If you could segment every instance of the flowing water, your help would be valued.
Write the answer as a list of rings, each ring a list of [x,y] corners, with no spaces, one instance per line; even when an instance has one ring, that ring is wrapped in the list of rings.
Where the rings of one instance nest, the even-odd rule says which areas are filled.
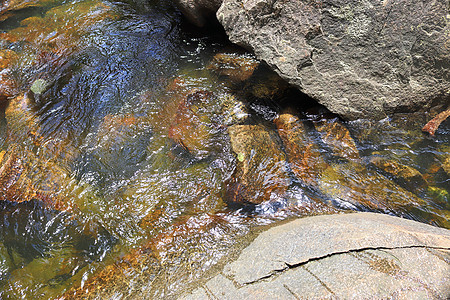
[[[219,27],[200,30],[184,23],[179,12],[164,1],[36,0],[8,0],[0,6],[0,299],[176,298],[213,274],[218,268],[252,240],[255,232],[293,217],[360,211],[371,211],[395,215],[449,228],[449,165],[450,161],[449,122],[443,123],[434,137],[425,136],[420,129],[431,117],[425,113],[401,114],[380,121],[364,120],[344,122],[287,85],[250,54],[228,42]]]

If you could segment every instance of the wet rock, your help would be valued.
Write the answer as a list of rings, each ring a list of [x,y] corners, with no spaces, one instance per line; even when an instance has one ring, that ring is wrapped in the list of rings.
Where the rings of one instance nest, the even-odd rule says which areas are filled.
[[[394,160],[386,159],[382,157],[375,156],[370,159],[370,163],[374,165],[386,173],[394,177],[397,182],[401,185],[413,191],[422,188],[426,187],[428,184],[422,174],[417,170],[409,166],[400,163]]]
[[[81,38],[94,23],[109,17],[114,18],[108,6],[93,0],[80,3],[63,5],[56,7],[50,7],[52,3],[61,2],[53,0],[33,0],[29,1],[7,1],[0,13],[0,20],[3,13],[9,14],[10,9],[19,9],[38,6],[49,6],[43,15],[29,17],[22,20],[19,26],[7,31],[0,32],[0,39],[4,45],[15,45],[14,50],[15,59],[5,59],[6,51],[11,55],[12,51],[5,49],[0,50],[0,66],[7,62],[8,69],[14,70],[14,77],[7,74],[9,80],[20,82],[21,87],[28,88],[40,78],[43,80],[52,79],[58,76],[62,65],[66,64],[70,56],[77,51],[86,47],[86,41]],[[0,82],[4,80],[0,75]],[[1,70],[0,74],[6,75]],[[13,94],[19,94],[23,90]]]
[[[71,177],[68,170],[53,161],[39,156],[21,145],[15,144],[11,144],[5,152],[0,163],[0,201],[16,202],[19,203],[34,200],[38,200],[42,202],[45,208],[78,213],[81,212],[89,214],[95,214],[98,210],[101,200],[91,186],[83,182],[78,181]]]
[[[442,168],[449,177],[450,175],[450,146],[446,146],[444,145],[439,148],[438,160],[439,159]]]
[[[323,118],[313,122],[316,129],[319,132],[322,139],[327,146],[332,150],[333,154],[339,157],[344,158],[350,160],[357,160],[360,158],[358,150],[354,140],[351,136],[349,131],[337,118],[331,119]]]
[[[173,223],[140,247],[133,249],[121,257],[108,261],[109,265],[100,267],[97,273],[86,280],[84,284],[73,287],[64,294],[64,299],[109,298],[119,295],[135,298],[148,298],[152,299],[167,298],[175,298],[181,292],[179,287],[187,287],[210,271],[232,246],[235,241],[234,236],[242,232],[242,227],[232,227],[223,217],[206,214],[200,214],[195,216],[186,216]],[[169,285],[177,288],[167,289]]]
[[[8,13],[8,11],[15,11],[31,7],[40,7],[48,5],[52,3],[54,3],[58,0],[5,0],[0,6],[0,21],[3,21],[2,17]]]
[[[443,168],[447,174],[448,175],[450,176],[450,155],[446,155],[448,156],[444,159],[443,166]]]
[[[184,169],[177,168],[166,173],[159,174],[151,171],[139,173],[125,188],[121,196],[123,199],[122,204],[117,204],[115,208],[120,208],[123,212],[123,218],[128,218],[131,220],[139,220],[139,225],[146,235],[151,237],[165,229],[181,214],[212,213],[224,208],[225,206],[222,199],[223,191],[222,174],[216,169],[205,163],[196,163]]]
[[[213,135],[219,131],[218,124],[214,122],[214,117],[212,109],[217,101],[213,93],[206,91],[197,91],[187,95],[185,100],[180,103],[174,119],[170,126],[168,134],[170,138],[183,147],[197,158],[204,158],[210,153],[211,149],[214,145],[211,142]]]
[[[198,1],[180,0],[176,0],[175,3],[184,15],[194,24],[201,27],[205,25],[208,19],[214,16],[215,13],[221,4],[223,0],[202,0]]]
[[[448,26],[446,20],[448,2],[444,0],[429,2],[423,8],[423,2],[418,0],[397,2],[363,1],[266,1],[258,0],[252,1],[224,0],[216,15],[219,21],[224,27],[231,41],[254,52],[258,58],[264,61],[290,83],[334,112],[347,119],[355,119],[363,117],[382,118],[394,112],[418,110],[424,107],[448,101],[450,83],[448,79],[449,59],[447,47],[448,40],[447,36]]]
[[[5,69],[10,68],[13,64],[18,58],[18,57],[17,53],[12,50],[6,49],[1,49],[0,52],[0,67],[1,73],[3,73]]]
[[[248,112],[247,108],[243,102],[238,99],[236,95],[230,95],[226,94],[221,96],[221,113],[223,117],[223,125],[227,126],[240,124],[244,122],[250,116]]]
[[[298,219],[286,224],[274,227],[261,234],[246,248],[242,251],[238,259],[227,264],[218,275],[200,286],[196,291],[186,295],[184,299],[208,299],[212,297],[232,299],[270,299],[280,297],[288,299],[305,297],[309,299],[324,298],[384,298],[399,297],[404,300],[418,296],[431,299],[447,298],[449,289],[448,261],[450,253],[450,230],[438,228],[412,221],[379,214],[367,213],[351,214],[309,217]]]
[[[397,213],[402,214],[416,207],[427,207],[428,213],[436,217],[441,225],[446,224],[440,213],[430,208],[425,201],[387,178],[366,168],[359,159],[359,155],[353,141],[348,134],[348,130],[344,128],[343,135],[337,134],[338,138],[333,135],[333,130],[342,129],[342,125],[336,126],[329,122],[331,135],[326,132],[324,136],[331,148],[334,147],[337,154],[354,160],[343,163],[331,163],[322,156],[321,150],[308,135],[304,125],[295,114],[286,113],[279,116],[275,121],[279,134],[283,141],[290,167],[296,177],[319,191],[331,200],[335,206],[344,209],[358,210],[365,209]],[[427,184],[421,175],[422,183]],[[350,157],[348,153],[354,153]]]
[[[426,132],[433,136],[440,125],[443,122],[450,116],[450,109],[447,109],[447,110],[440,113],[425,125],[422,129],[423,132]]]
[[[108,15],[110,7],[94,0],[90,0],[85,2],[75,4],[73,10],[68,10],[69,5],[63,5],[51,8],[41,17],[33,16],[25,19],[21,22],[21,26],[8,31],[0,33],[0,38],[8,42],[13,43],[19,41],[27,41],[35,52],[47,50],[54,53],[66,50],[71,47],[76,47],[80,40],[80,34],[97,21],[105,19],[107,17],[112,17],[112,15]],[[39,4],[37,5],[45,5],[56,0],[33,0],[31,1],[22,1],[16,7]],[[41,45],[45,41],[45,45]]]
[[[433,186],[429,186],[427,187],[427,191],[435,200],[436,198],[436,203],[440,205],[442,207],[450,211],[450,192],[446,189],[441,188]],[[448,216],[449,212],[447,212]]]
[[[248,97],[253,98],[270,100],[280,98],[286,91],[290,85],[277,74],[263,67],[264,68],[259,68],[254,72],[253,76],[248,79],[245,83],[243,89],[244,94]]]
[[[311,138],[306,130],[305,126],[294,113],[285,113],[281,115],[274,121],[277,127],[280,136],[283,142],[291,169],[297,178],[312,186],[317,186],[317,181],[320,177],[320,174],[324,172],[328,165],[323,158],[320,150]]]
[[[424,207],[428,204],[422,199],[402,188],[389,179],[374,172],[371,172],[360,165],[353,163],[345,164],[332,164],[320,175],[319,186],[321,191],[330,196],[340,205],[344,207],[349,206],[348,208],[357,207],[361,207],[388,212],[406,212],[408,208],[419,207]]]
[[[18,94],[18,90],[17,83],[12,79],[10,67],[14,66],[17,61],[18,57],[16,53],[11,50],[5,49],[0,51],[0,106],[8,101],[7,100],[12,98]]]
[[[109,265],[104,266],[102,270],[83,283],[81,287],[74,286],[64,293],[63,299],[93,299],[101,295],[107,295],[111,297],[116,294],[124,293],[128,295],[141,287],[144,282],[137,282],[133,285],[130,284],[138,273],[142,272],[142,276],[146,275],[150,285],[154,275],[160,271],[160,263],[150,247],[142,247],[133,250],[126,254],[121,258]]]
[[[147,156],[147,148],[153,138],[152,129],[149,123],[145,117],[129,113],[122,114],[106,115],[97,130],[96,134],[89,138],[89,147],[84,161],[86,164],[86,172],[95,172],[99,176],[98,180],[103,183],[108,183],[102,181],[108,181],[131,177],[138,169]]]
[[[257,204],[267,201],[273,201],[282,198],[290,183],[286,163],[286,156],[282,150],[275,134],[261,125],[235,125],[228,128],[228,132],[230,137],[232,150],[236,156],[236,169],[231,179],[228,183],[227,190],[228,200],[240,203],[252,203]]]
[[[14,97],[17,92],[16,83],[7,76],[4,74],[0,73],[0,84],[2,88],[1,87],[0,94],[0,106],[2,106],[7,103],[8,100]]]
[[[69,163],[73,161],[78,157],[80,150],[72,144],[68,137],[62,138],[51,138],[41,133],[40,119],[36,112],[36,106],[31,96],[22,94],[10,100],[5,111],[5,116],[7,123],[7,141],[13,143],[25,145],[30,148],[36,147],[40,147],[42,157],[47,160],[56,161],[63,167],[68,167]]]
[[[258,66],[259,62],[252,57],[248,55],[240,55],[234,54],[220,53],[215,55],[213,59],[207,68],[214,71],[219,75],[228,77],[228,79],[234,82],[241,82],[246,80],[252,75],[254,71]]]
[[[31,152],[21,148],[17,144],[13,144],[3,153],[0,168],[0,200],[4,201],[21,202],[36,199],[41,201],[46,205],[51,208],[62,210],[71,209],[69,203],[65,203],[61,198],[55,195],[63,190],[64,184],[70,182],[70,179],[65,171],[51,162],[47,161],[40,162],[38,158]]]
[[[0,294],[2,298],[15,299],[22,297],[33,298],[38,294],[45,298],[54,298],[67,287],[58,283],[69,278],[85,267],[93,260],[97,259],[116,242],[97,222],[97,226],[90,225],[88,231],[82,219],[68,213],[46,208],[38,201],[15,203],[0,201],[0,216],[3,222],[0,232],[2,243],[11,254],[4,258],[12,263],[7,269],[1,269],[0,274],[6,271],[7,277],[2,283]],[[2,256],[2,245],[0,245],[0,256]],[[20,288],[27,285],[27,289]]]

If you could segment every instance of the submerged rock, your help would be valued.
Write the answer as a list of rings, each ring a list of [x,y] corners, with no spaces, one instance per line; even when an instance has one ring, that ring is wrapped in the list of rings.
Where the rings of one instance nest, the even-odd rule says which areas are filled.
[[[215,55],[213,59],[207,68],[214,71],[219,75],[228,77],[231,81],[236,82],[241,82],[247,80],[253,73],[255,69],[259,66],[259,62],[250,56],[222,53],[220,53]]]
[[[45,159],[58,162],[61,166],[66,167],[79,155],[80,149],[76,148],[68,137],[61,138],[57,137],[49,138],[49,136],[42,134],[40,124],[40,119],[36,111],[37,110],[34,102],[29,95],[22,94],[10,100],[5,111],[5,116],[7,124],[7,142],[21,144],[29,148],[40,147],[40,155]]]
[[[308,134],[304,125],[294,113],[286,113],[279,116],[275,121],[280,136],[283,142],[290,168],[296,177],[324,195],[340,208],[356,210],[365,209],[402,214],[406,213],[411,209],[422,209],[434,217],[440,225],[447,224],[440,211],[433,209],[427,202],[383,176],[367,169],[359,158],[359,154],[353,141],[350,137],[347,129],[341,124],[335,125],[331,122],[327,122],[320,127],[315,125],[323,131],[322,137],[326,143],[338,156],[351,159],[352,160],[340,163],[331,163],[322,156],[321,149],[311,138]],[[418,176],[422,183],[428,185],[423,177]]]
[[[428,185],[427,181],[419,171],[409,166],[400,163],[396,161],[383,158],[384,157],[375,156],[370,159],[370,163],[374,165],[386,173],[391,175],[398,181],[400,185],[408,187],[409,190],[416,190],[424,187]]]
[[[129,113],[120,113],[122,114],[107,115],[104,117],[95,134],[88,138],[90,147],[86,151],[83,161],[85,164],[86,172],[92,172],[92,178],[95,173],[99,182],[107,184],[114,180],[128,178],[132,176],[138,169],[147,156],[147,148],[153,138],[152,129],[149,123],[145,117]]]
[[[321,138],[326,145],[332,150],[333,154],[339,157],[344,158],[350,160],[358,160],[360,157],[359,152],[355,143],[355,142],[351,136],[349,131],[337,118],[331,119],[322,118],[318,120],[313,121],[314,125],[316,129],[320,134]]]
[[[13,78],[12,73],[10,68],[17,62],[18,58],[17,53],[11,50],[7,49],[2,49],[4,50],[0,50],[0,106],[5,103],[10,99],[14,97],[18,94],[18,90],[17,83]]]
[[[236,156],[236,169],[231,179],[227,184],[227,199],[234,202],[259,204],[265,201],[273,201],[283,197],[290,183],[290,179],[288,173],[286,163],[286,157],[280,146],[275,133],[270,131],[262,125],[234,125],[228,128],[232,149]]]
[[[279,75],[265,67],[259,67],[254,73],[245,83],[243,89],[244,94],[251,99],[254,98],[266,100],[270,100],[277,99],[281,98],[286,91],[289,87],[289,84],[279,76]]]
[[[205,274],[211,271],[220,259],[231,252],[230,249],[235,245],[237,238],[247,232],[240,226],[233,226],[227,219],[220,216],[207,214],[201,214],[193,216],[185,216],[168,226],[160,233],[154,236],[150,240],[139,247],[131,250],[126,254],[109,261],[107,266],[102,265],[95,274],[82,283],[74,286],[64,294],[63,299],[89,299],[117,297],[119,295],[124,297],[154,299],[169,298],[174,299],[182,292],[181,287],[187,288],[199,279],[203,279]]]
[[[3,106],[3,104],[7,103],[8,100],[14,97],[17,93],[17,88],[16,83],[12,80],[6,75],[2,73],[0,73],[0,87],[1,85],[0,94],[0,106]]]
[[[447,0],[442,0],[425,3],[421,0],[393,2],[355,0],[349,1],[268,1],[258,0],[252,1],[224,0],[217,13],[218,20],[224,27],[231,41],[254,52],[258,58],[264,61],[290,83],[334,112],[346,119],[354,119],[364,117],[382,118],[387,114],[399,111],[409,111],[448,101],[450,88],[448,77],[449,61],[448,43]]]
[[[59,0],[5,0],[0,7],[0,16],[8,11],[15,11],[30,7],[36,7],[45,6],[56,2]],[[0,21],[2,21],[1,17]]]
[[[32,152],[17,144],[11,144],[7,150],[2,152],[0,156],[0,201],[19,202],[39,200],[48,208],[67,211],[72,211],[73,209],[87,211],[94,208],[92,205],[95,201],[96,197],[92,190],[89,186],[79,183],[69,176],[68,171],[50,160],[42,159]]]
[[[321,191],[330,196],[337,201],[339,205],[346,206],[362,207],[389,212],[398,211],[396,212],[404,211],[409,207],[420,207],[426,205],[426,202],[413,194],[405,190],[385,177],[376,173],[370,172],[362,166],[354,163],[348,163],[346,164],[333,164],[320,175],[319,186]]]
[[[248,112],[247,108],[243,102],[239,100],[239,98],[235,95],[223,95],[221,99],[222,99],[221,108],[221,113],[223,117],[223,125],[227,126],[240,124],[247,120],[250,115]]]
[[[213,110],[215,102],[217,102],[216,98],[212,92],[204,91],[195,91],[188,95],[180,104],[169,129],[168,136],[188,151],[197,158],[205,158],[211,151],[214,145],[211,141],[213,135],[219,131],[219,125],[214,120],[214,112]]]
[[[308,134],[304,125],[295,114],[285,113],[281,115],[274,121],[277,127],[280,136],[283,142],[291,169],[297,178],[312,186],[316,186],[321,174],[324,172],[328,165],[323,158],[320,150]]]

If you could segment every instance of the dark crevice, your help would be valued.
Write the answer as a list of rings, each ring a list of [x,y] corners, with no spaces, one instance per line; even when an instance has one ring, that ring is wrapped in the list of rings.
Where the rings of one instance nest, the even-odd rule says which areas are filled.
[[[289,264],[285,262],[286,267],[278,270],[272,270],[270,274],[264,276],[252,281],[244,283],[243,285],[250,285],[278,275],[288,270],[297,268],[302,267],[311,262],[321,260],[332,256],[337,255],[352,253],[357,253],[369,250],[385,250],[406,249],[423,248],[427,249],[442,250],[450,250],[450,247],[445,247],[423,246],[418,246],[412,245],[414,246],[390,247],[368,247],[357,249],[350,250],[346,251],[335,252],[322,256],[311,258],[303,262],[295,264]]]

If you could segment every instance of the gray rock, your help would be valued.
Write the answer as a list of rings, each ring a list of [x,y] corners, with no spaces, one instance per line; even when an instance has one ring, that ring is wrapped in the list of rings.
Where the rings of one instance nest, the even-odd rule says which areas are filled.
[[[448,7],[448,0],[427,1],[413,0],[390,1],[360,0],[289,1],[269,0],[224,0],[216,15],[224,27],[231,41],[251,50],[288,81],[332,111],[347,119],[366,117],[381,118],[393,112],[416,110],[428,105],[443,104],[450,101],[450,84],[449,75],[450,65]]]
[[[195,0],[197,1],[189,0],[175,0],[175,3],[184,15],[194,24],[200,27],[204,26],[208,17],[214,16],[215,12],[217,11],[221,4],[223,0]]]
[[[429,299],[447,299],[450,295],[450,234],[449,230],[395,217],[371,213],[352,213],[352,214],[309,217],[296,220],[286,224],[272,228],[261,234],[244,250],[236,261],[227,264],[221,273],[184,298],[192,299],[337,299],[387,298],[404,299],[418,298]]]

